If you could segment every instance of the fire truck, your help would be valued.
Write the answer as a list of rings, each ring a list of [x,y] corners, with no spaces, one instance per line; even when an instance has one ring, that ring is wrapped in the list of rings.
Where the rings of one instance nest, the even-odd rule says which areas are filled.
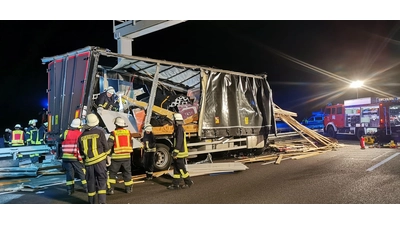
[[[355,135],[359,139],[364,135],[372,135],[376,137],[378,142],[388,142],[392,140],[400,143],[400,97],[379,98],[377,97],[367,97],[363,98],[345,100],[343,104],[329,105],[325,106],[324,128],[324,132],[330,137],[335,138],[337,134],[348,135]]]

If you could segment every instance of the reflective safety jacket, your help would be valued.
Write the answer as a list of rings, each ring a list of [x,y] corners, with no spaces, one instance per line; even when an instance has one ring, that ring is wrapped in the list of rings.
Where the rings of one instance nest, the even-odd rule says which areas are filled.
[[[11,140],[11,145],[14,146],[23,146],[24,144],[24,131],[22,130],[14,130],[12,131]]]
[[[186,135],[183,127],[181,126],[183,125],[177,125],[176,127],[175,125],[174,136],[174,149],[172,153],[173,157],[181,158],[185,158],[188,157],[188,150],[186,142]]]
[[[26,137],[27,145],[40,145],[41,143],[40,139],[42,139],[39,136],[39,132],[38,128],[30,126],[27,130],[26,134],[27,138]]]
[[[107,155],[110,153],[110,149],[107,143],[107,140],[104,131],[100,128],[96,126],[92,128],[86,129],[78,139],[78,146],[79,152],[84,160],[85,165],[87,166],[96,164],[106,159]]]
[[[79,136],[83,133],[78,129],[71,129],[69,130],[65,130],[65,131],[60,137],[62,141],[62,159],[65,161],[82,161],[82,158],[79,152],[78,147],[78,140]]]
[[[129,130],[128,129],[120,128],[115,129],[117,130],[112,131],[110,137],[109,136],[108,143],[113,142],[112,153],[111,158],[114,159],[129,159],[130,157],[130,153],[134,152],[133,151],[131,139],[132,138]]]

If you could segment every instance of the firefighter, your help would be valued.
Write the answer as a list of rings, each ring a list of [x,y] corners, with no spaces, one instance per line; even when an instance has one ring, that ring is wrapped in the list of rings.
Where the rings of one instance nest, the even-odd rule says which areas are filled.
[[[39,130],[36,126],[37,120],[35,119],[31,119],[28,124],[29,126],[27,129],[25,136],[26,136],[26,141],[28,146],[33,145],[39,145],[41,144],[39,134]],[[35,154],[30,154],[31,162],[33,163],[37,163],[39,160],[39,154],[37,153],[33,153]]]
[[[108,187],[107,194],[111,195],[114,194],[114,189],[116,182],[117,174],[122,167],[122,175],[124,180],[125,192],[130,194],[132,191],[133,183],[131,171],[131,153],[133,152],[132,143],[132,138],[129,130],[126,129],[127,125],[122,117],[117,117],[114,121],[116,128],[114,131],[112,131],[108,140],[109,146],[111,146],[111,162],[109,166],[109,172]]]
[[[118,111],[119,104],[117,102],[117,97],[115,94],[115,89],[111,86],[104,91],[104,92],[99,95],[95,102],[98,107],[97,110],[98,114],[102,115],[101,114],[101,111],[105,109],[107,110]]]
[[[143,162],[144,168],[146,172],[146,180],[152,180],[153,176],[154,164],[154,158],[156,150],[156,140],[154,135],[152,131],[152,127],[150,124],[146,124],[144,127],[145,132],[142,139],[141,140],[143,147],[144,151]]]
[[[79,151],[84,160],[86,172],[86,178],[88,190],[88,201],[91,205],[95,203],[96,190],[98,197],[98,203],[102,204],[106,204],[107,175],[106,157],[110,152],[105,134],[103,130],[98,127],[99,119],[95,114],[91,113],[86,116],[87,122],[85,126],[85,129],[81,135],[78,140],[78,145]]]
[[[83,133],[80,131],[81,125],[81,120],[77,118],[72,121],[69,129],[65,130],[63,134],[61,134],[59,140],[62,144],[62,166],[65,170],[66,176],[66,181],[67,191],[68,195],[72,195],[74,192],[74,180],[75,174],[76,172],[81,180],[81,182],[84,189],[87,193],[87,182],[85,176],[85,170],[80,153],[78,149],[78,144],[77,146],[79,136]]]
[[[3,136],[4,142],[4,147],[11,147],[11,133],[12,133],[11,129],[7,128],[6,127],[5,132]]]
[[[25,142],[25,134],[23,130],[22,131],[22,126],[20,124],[16,124],[13,131],[12,130],[11,137],[11,146],[13,147],[20,146],[24,146]]]
[[[181,188],[188,188],[192,186],[193,182],[191,179],[189,174],[186,169],[185,164],[185,160],[188,156],[188,150],[187,148],[185,132],[183,128],[183,118],[181,114],[175,112],[174,116],[174,120],[175,124],[174,129],[174,149],[172,153],[173,159],[173,169],[174,167],[173,176],[173,183],[167,188],[172,190],[180,188],[179,184],[183,178],[185,184]]]
[[[38,130],[40,140],[39,140],[41,144],[45,144],[45,136],[47,132],[48,124],[48,122],[44,122],[40,128],[39,127],[39,132]]]

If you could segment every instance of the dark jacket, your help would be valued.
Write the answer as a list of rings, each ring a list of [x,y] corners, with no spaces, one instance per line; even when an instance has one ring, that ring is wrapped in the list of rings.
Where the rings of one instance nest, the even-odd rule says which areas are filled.
[[[185,158],[188,157],[188,150],[186,142],[186,137],[184,129],[182,126],[183,125],[176,125],[174,131],[174,149],[172,153],[173,157],[181,158]]]
[[[156,139],[152,131],[148,135],[145,131],[143,137],[140,141],[144,143],[144,147],[143,147],[145,151],[155,151],[156,145]]]
[[[107,96],[107,92],[104,92],[100,94],[96,100],[96,102],[95,102],[98,107],[101,107],[108,110],[115,110],[112,108],[118,109],[119,104],[116,101],[116,95],[113,95],[110,97]]]
[[[110,149],[108,145],[106,137],[103,130],[98,127],[94,127],[92,128],[86,129],[78,139],[78,146],[80,154],[84,160],[85,165],[91,165],[96,164],[106,159],[106,156],[110,153]]]

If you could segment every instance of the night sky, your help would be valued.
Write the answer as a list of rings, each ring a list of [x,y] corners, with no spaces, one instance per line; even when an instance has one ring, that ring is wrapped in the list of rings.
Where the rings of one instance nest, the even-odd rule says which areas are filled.
[[[282,108],[299,114],[299,120],[320,109],[329,102],[340,104],[344,99],[356,98],[356,90],[348,88],[348,84],[323,74],[328,72],[352,80],[368,80],[364,84],[396,96],[400,96],[399,80],[400,42],[399,21],[270,21],[250,21],[188,21],[135,39],[133,43],[133,55],[213,67],[247,73],[267,73],[275,103]],[[100,46],[117,53],[117,42],[113,37],[113,21],[0,21],[0,26],[3,35],[0,36],[1,49],[1,83],[3,88],[1,102],[2,108],[0,126],[2,133],[6,127],[13,128],[17,122],[26,127],[29,120],[35,118],[39,120],[39,112],[47,101],[47,81],[46,66],[41,64],[41,58],[61,54],[87,46]],[[277,53],[277,51],[314,67],[314,69],[297,64]],[[380,96],[375,93],[360,89],[358,93],[359,97]]]

